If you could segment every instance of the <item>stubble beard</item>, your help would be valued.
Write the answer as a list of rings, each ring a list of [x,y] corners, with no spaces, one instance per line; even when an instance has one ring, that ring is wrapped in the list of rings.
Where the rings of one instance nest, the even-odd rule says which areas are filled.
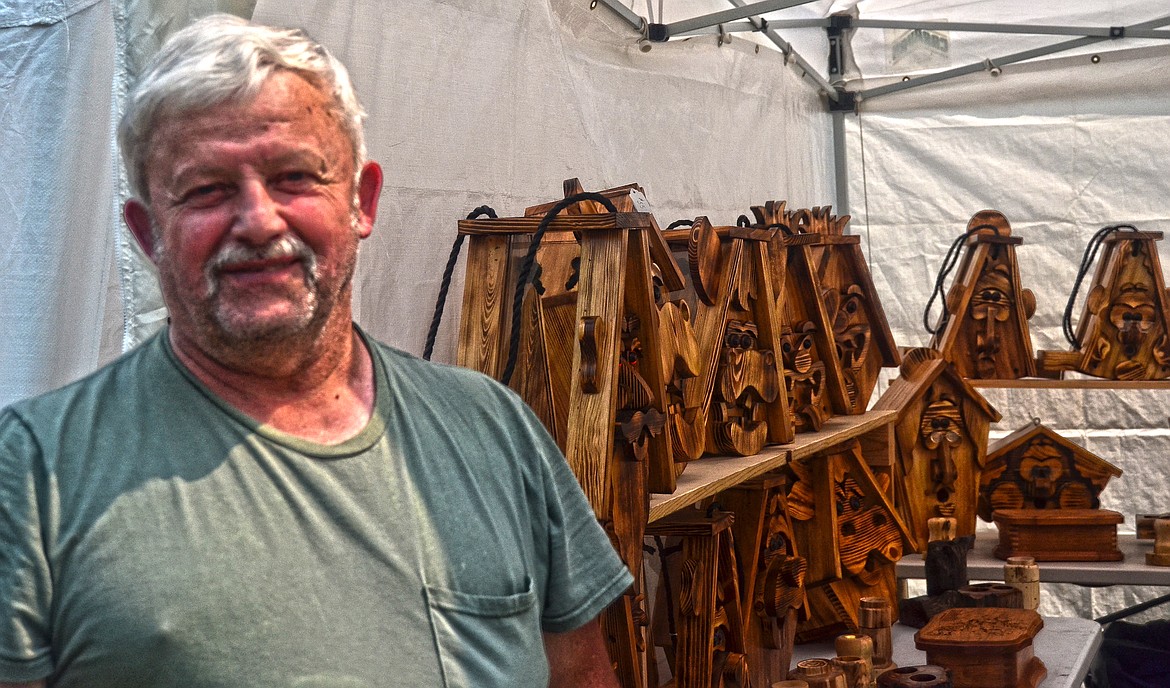
[[[317,256],[300,238],[292,234],[285,234],[269,244],[259,247],[229,244],[220,249],[204,268],[207,308],[221,338],[237,345],[251,345],[276,342],[301,335],[307,331],[319,330],[332,307],[332,303],[323,304]],[[248,312],[248,295],[225,295],[222,277],[224,268],[233,264],[251,261],[282,260],[290,258],[298,260],[303,274],[303,292],[299,287],[285,288],[258,295],[262,298],[283,300],[290,311],[279,318],[259,318]]]
[[[236,246],[225,246],[208,263],[204,270],[204,293],[197,298],[179,298],[182,288],[176,279],[176,270],[169,265],[169,256],[162,243],[157,243],[158,251],[155,257],[165,292],[170,292],[168,306],[183,309],[187,320],[194,329],[191,333],[204,353],[230,367],[254,365],[265,359],[293,359],[315,349],[336,306],[348,295],[356,264],[356,246],[350,251],[348,259],[340,266],[332,289],[322,285],[317,255],[296,235],[284,235],[292,239],[280,238],[281,245],[270,244],[256,249]],[[287,255],[290,250],[299,257],[304,279],[303,290],[285,291],[285,299],[292,307],[285,317],[270,320],[251,317],[236,299],[247,297],[225,294],[221,274],[222,266],[233,260],[243,259],[243,250],[253,259],[265,255]]]

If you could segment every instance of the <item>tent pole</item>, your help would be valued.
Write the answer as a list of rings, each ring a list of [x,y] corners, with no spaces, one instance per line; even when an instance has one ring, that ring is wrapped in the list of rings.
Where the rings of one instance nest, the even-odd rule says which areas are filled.
[[[835,201],[836,213],[839,217],[850,213],[848,187],[848,172],[846,150],[845,129],[844,118],[847,112],[835,110],[832,114],[832,121],[835,183],[836,189]]]

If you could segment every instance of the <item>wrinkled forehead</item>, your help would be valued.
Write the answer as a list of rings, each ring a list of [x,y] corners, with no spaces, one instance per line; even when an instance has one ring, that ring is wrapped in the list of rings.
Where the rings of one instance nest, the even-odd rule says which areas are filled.
[[[200,107],[169,105],[159,109],[146,141],[145,160],[148,181],[177,163],[179,158],[197,153],[208,144],[243,143],[268,135],[284,145],[314,146],[336,164],[346,167],[352,164],[352,143],[332,95],[298,73],[282,70],[273,73],[255,93],[242,94]]]

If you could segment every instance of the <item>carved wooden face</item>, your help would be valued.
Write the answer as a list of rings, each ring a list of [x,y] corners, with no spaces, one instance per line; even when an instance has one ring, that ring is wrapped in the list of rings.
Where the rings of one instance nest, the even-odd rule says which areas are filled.
[[[818,430],[829,414],[824,407],[827,382],[824,363],[814,358],[815,344],[811,334],[815,326],[810,322],[805,322],[798,332],[786,327],[781,334],[782,357],[790,409],[797,431]]]
[[[1066,464],[1068,460],[1058,448],[1046,442],[1037,441],[1027,448],[1020,458],[1019,473],[1024,483],[1024,494],[1039,504],[1055,496],[1059,484],[1066,471]]]
[[[780,393],[778,368],[773,351],[758,349],[758,329],[753,322],[742,320],[730,320],[725,330],[724,345],[720,355],[715,402],[712,406],[712,430],[718,451],[746,454],[758,452],[766,440],[767,427],[764,404],[774,402]]]
[[[969,311],[974,324],[971,333],[976,360],[976,365],[982,374],[993,375],[995,367],[995,357],[1004,345],[1001,339],[1005,324],[1011,319],[1013,306],[1011,283],[1007,265],[998,264],[983,272],[977,281],[975,291],[970,302]]]
[[[865,310],[865,297],[858,285],[850,285],[846,293],[838,296],[839,302],[833,322],[833,326],[838,356],[845,368],[852,369],[858,368],[867,353],[870,336],[870,328]]]
[[[1118,341],[1127,357],[1135,357],[1156,324],[1156,303],[1146,284],[1128,283],[1121,286],[1118,295],[1108,309],[1108,320],[1117,330]]]
[[[919,432],[921,444],[932,452],[930,464],[930,480],[925,494],[934,496],[940,504],[950,502],[955,490],[955,484],[958,478],[958,467],[954,458],[954,453],[967,438],[967,434],[961,408],[950,396],[945,395],[928,404],[922,415]]]
[[[812,332],[815,326],[810,322],[804,322],[798,331],[786,327],[782,334],[782,356],[784,368],[788,371],[803,375],[809,373],[814,363],[813,351],[814,347]]]

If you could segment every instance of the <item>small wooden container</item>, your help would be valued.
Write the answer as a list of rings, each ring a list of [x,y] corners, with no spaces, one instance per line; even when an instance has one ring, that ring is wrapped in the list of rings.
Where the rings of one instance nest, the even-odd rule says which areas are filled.
[[[814,658],[798,662],[795,668],[789,672],[789,678],[805,681],[810,688],[850,688],[843,672],[832,664],[830,659]]]
[[[923,628],[915,634],[915,646],[926,653],[928,663],[945,667],[950,670],[954,688],[1035,688],[1047,675],[1046,667],[1033,653],[1033,638],[1043,625],[1041,617],[1034,610],[995,608],[960,608],[947,610],[937,615]]]
[[[999,529],[999,542],[993,552],[996,557],[1006,560],[1010,557],[1027,556],[1039,561],[1122,561],[1124,557],[1117,544],[1117,525],[1125,520],[1119,512],[1100,509],[1005,509],[993,511],[993,519]]]
[[[877,684],[878,688],[953,688],[953,684],[947,669],[939,666],[929,665],[899,667],[885,672],[878,677]]]

